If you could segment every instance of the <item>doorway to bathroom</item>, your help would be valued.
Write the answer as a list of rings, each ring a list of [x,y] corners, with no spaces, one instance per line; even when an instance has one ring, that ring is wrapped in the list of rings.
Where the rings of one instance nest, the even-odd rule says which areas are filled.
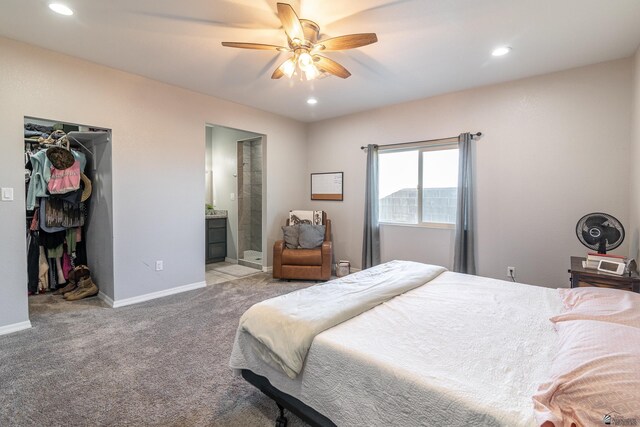
[[[263,256],[264,238],[263,222],[264,214],[263,206],[265,193],[264,170],[265,139],[263,135],[248,131],[213,125],[207,125],[206,129],[205,184],[206,252],[207,272],[214,270],[219,273],[227,273],[238,277],[262,270],[265,265]]]
[[[250,267],[261,269],[263,264],[262,239],[262,199],[263,187],[262,183],[263,159],[262,149],[263,145],[262,135],[243,140],[237,141],[237,172],[238,194],[238,263]]]

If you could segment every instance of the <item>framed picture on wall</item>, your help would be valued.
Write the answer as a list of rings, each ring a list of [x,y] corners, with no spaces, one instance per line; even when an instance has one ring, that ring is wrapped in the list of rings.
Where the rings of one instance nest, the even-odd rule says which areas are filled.
[[[329,172],[325,173],[311,173],[311,200],[343,201],[343,172]]]

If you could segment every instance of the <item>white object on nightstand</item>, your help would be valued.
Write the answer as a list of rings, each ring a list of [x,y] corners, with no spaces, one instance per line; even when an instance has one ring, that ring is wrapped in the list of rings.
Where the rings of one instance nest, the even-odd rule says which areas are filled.
[[[624,274],[626,263],[622,262],[609,261],[605,260],[600,260],[597,269],[598,271],[618,275]]]

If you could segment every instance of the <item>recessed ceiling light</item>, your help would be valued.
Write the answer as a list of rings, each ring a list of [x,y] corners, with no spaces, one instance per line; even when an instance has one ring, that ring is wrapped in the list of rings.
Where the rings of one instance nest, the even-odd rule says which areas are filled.
[[[507,54],[511,51],[511,47],[506,46],[503,46],[496,48],[492,51],[492,55],[495,56],[503,56]]]
[[[73,15],[73,10],[67,6],[63,4],[59,3],[49,3],[49,8],[53,11],[59,14],[67,16]]]
[[[316,98],[312,97],[311,97],[309,98],[308,98],[306,102],[310,105],[314,105],[318,103],[318,100]]]

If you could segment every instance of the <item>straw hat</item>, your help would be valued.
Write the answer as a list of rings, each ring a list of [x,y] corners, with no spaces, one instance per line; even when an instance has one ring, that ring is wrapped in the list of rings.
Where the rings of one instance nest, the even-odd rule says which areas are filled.
[[[83,173],[82,172],[81,177],[82,185],[83,189],[81,197],[81,202],[85,202],[91,195],[92,191],[92,184],[89,178]]]

